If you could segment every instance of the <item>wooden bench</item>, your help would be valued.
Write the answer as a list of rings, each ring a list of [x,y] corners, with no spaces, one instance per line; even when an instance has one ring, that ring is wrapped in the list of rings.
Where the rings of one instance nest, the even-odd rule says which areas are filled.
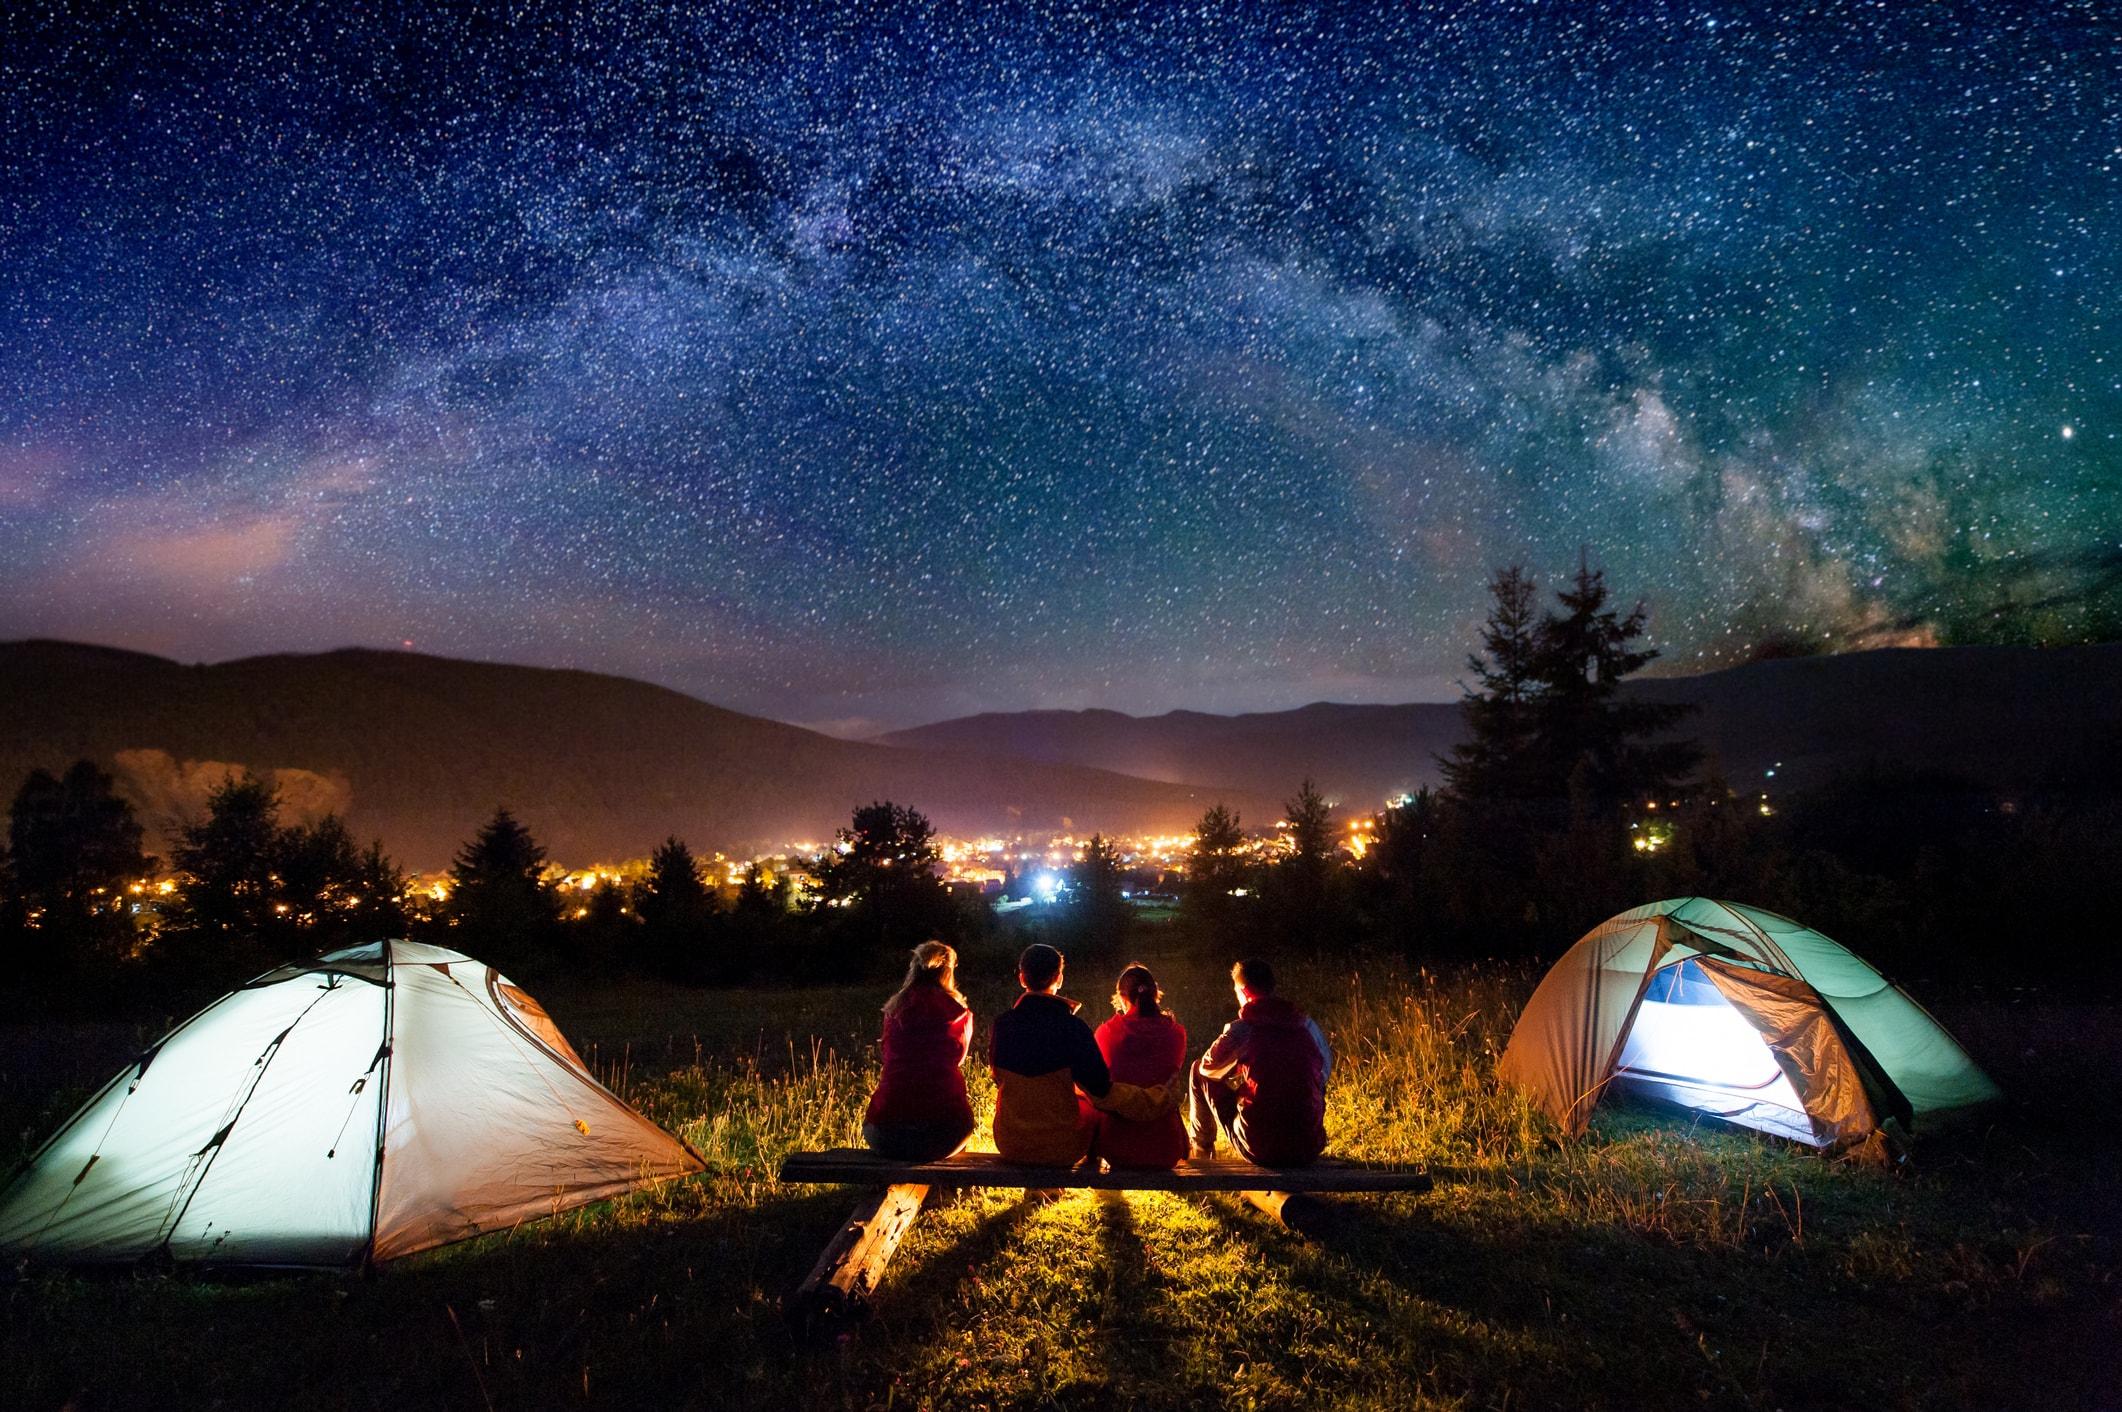
[[[896,1162],[860,1148],[790,1153],[779,1172],[782,1182],[855,1185],[874,1189],[858,1205],[787,1303],[787,1311],[800,1330],[861,1311],[879,1284],[887,1263],[918,1215],[930,1187],[1235,1192],[1267,1214],[1294,1225],[1290,1203],[1314,1193],[1427,1192],[1432,1184],[1429,1174],[1326,1159],[1302,1168],[1266,1168],[1236,1158],[1180,1163],[1172,1168],[1102,1170],[1092,1164],[1063,1168],[1014,1164],[993,1153],[972,1152],[929,1163]]]

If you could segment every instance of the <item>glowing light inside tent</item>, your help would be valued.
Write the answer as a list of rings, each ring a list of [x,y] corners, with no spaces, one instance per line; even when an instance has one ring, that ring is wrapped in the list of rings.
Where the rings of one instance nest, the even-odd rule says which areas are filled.
[[[1647,989],[1625,1043],[1619,1066],[1620,1077],[1651,1096],[1747,1126],[1812,1141],[1811,1125],[1801,1099],[1760,1034],[1691,961],[1662,969]]]

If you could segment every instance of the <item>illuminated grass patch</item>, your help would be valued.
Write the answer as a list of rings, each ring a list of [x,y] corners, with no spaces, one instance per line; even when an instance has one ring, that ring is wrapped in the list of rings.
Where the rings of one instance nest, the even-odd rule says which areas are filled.
[[[2103,1400],[2101,1349],[2117,1331],[2110,1251],[2094,1222],[2100,1156],[2038,1130],[1933,1140],[1900,1177],[1648,1112],[1609,1112],[1572,1144],[1490,1079],[1530,972],[1489,966],[1443,977],[1384,964],[1296,976],[1289,987],[1326,1021],[1338,1051],[1329,1122],[1336,1149],[1352,1156],[1427,1163],[1439,1179],[1429,1196],[1337,1197],[1326,1237],[1308,1242],[1227,1197],[1074,1193],[1045,1206],[996,1190],[934,1202],[898,1252],[871,1321],[815,1348],[794,1345],[777,1309],[851,1204],[853,1192],[780,1186],[772,1174],[788,1150],[852,1144],[872,1077],[876,996],[854,991],[662,994],[641,986],[553,1000],[561,1021],[597,1047],[599,1070],[708,1157],[713,1174],[403,1263],[376,1277],[225,1284],[169,1275],[96,1279],[34,1274],[6,1289],[5,1359],[28,1404],[161,1405],[176,1386],[194,1400],[348,1405],[938,1407],[1677,1405],[2087,1405]],[[1198,1051],[1229,1006],[1219,966],[1153,957]],[[1010,998],[991,982],[973,996],[983,1023]],[[992,1103],[985,1073],[974,1073],[976,1109]]]

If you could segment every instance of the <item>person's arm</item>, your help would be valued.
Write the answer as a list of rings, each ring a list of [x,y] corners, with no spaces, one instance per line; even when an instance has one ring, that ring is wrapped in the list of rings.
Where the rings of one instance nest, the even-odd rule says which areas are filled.
[[[956,1065],[962,1067],[970,1053],[974,1023],[972,1013],[969,1008],[961,1008],[960,1013],[949,1022],[949,1030],[957,1049]]]
[[[1104,1097],[1112,1088],[1112,1080],[1106,1060],[1088,1026],[1076,1020],[1070,1062],[1071,1074],[1076,1086],[1093,1099]]]
[[[1307,1028],[1321,1058],[1321,1078],[1322,1088],[1330,1077],[1333,1065],[1333,1056],[1327,1040],[1320,1026],[1314,1020],[1306,1018]]]
[[[1242,1060],[1249,1040],[1250,1028],[1242,1019],[1228,1024],[1200,1059],[1198,1068],[1203,1077],[1213,1080],[1226,1079]]]

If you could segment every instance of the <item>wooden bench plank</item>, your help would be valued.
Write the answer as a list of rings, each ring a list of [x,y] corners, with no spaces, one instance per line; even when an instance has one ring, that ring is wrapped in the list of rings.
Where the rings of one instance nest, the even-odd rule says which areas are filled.
[[[999,1154],[971,1152],[934,1162],[912,1163],[890,1160],[860,1148],[790,1153],[779,1172],[782,1182],[884,1186],[910,1183],[936,1187],[1079,1188],[1110,1190],[1196,1191],[1359,1192],[1428,1191],[1432,1184],[1429,1174],[1326,1159],[1303,1168],[1266,1168],[1239,1159],[1219,1158],[1200,1163],[1183,1161],[1170,1169],[1124,1169],[1101,1171],[1085,1166],[1069,1168],[1026,1166],[1005,1161]]]

